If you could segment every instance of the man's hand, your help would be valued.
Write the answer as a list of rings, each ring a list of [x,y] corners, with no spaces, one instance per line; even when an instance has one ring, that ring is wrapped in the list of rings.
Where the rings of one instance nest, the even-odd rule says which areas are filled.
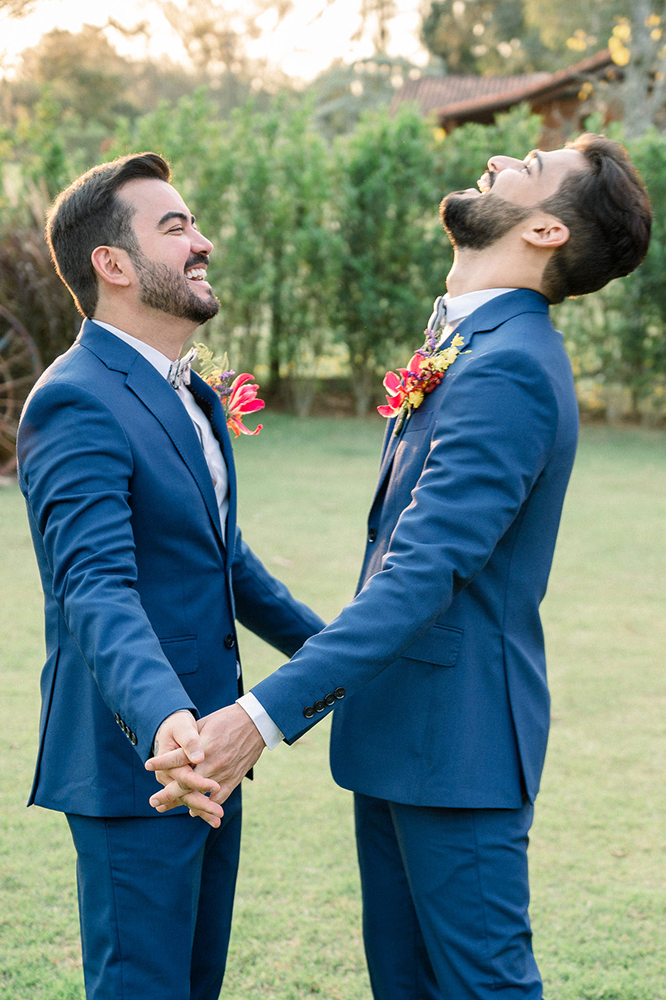
[[[180,781],[188,781],[182,787],[183,792],[192,792],[204,799],[207,794],[219,792],[219,785],[214,780],[195,773],[192,766],[203,762],[205,755],[196,720],[189,710],[180,710],[167,717],[157,730],[153,745],[155,755],[167,756],[177,754],[179,765],[155,776],[164,784],[171,783],[175,785]]]
[[[260,756],[265,744],[255,725],[241,706],[234,704],[211,714],[198,723],[205,759],[193,770],[187,766],[188,758],[184,747],[160,753],[146,763],[146,769],[158,772],[157,777],[166,787],[151,797],[150,804],[161,813],[183,804],[189,805],[191,815],[198,815],[211,825],[217,827],[223,814],[221,806]],[[207,797],[201,783],[203,780],[216,786]]]

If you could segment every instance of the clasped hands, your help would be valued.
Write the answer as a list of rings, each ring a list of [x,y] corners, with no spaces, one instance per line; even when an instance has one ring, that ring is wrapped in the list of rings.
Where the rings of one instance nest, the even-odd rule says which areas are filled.
[[[251,719],[240,705],[233,704],[207,716],[197,722],[189,711],[179,711],[168,717],[158,729],[154,744],[155,755],[145,763],[146,770],[155,772],[157,779],[164,787],[150,798],[150,804],[159,812],[164,812],[181,805],[187,805],[192,816],[199,816],[212,827],[219,827],[224,812],[222,804],[258,759],[265,747],[265,743]]]

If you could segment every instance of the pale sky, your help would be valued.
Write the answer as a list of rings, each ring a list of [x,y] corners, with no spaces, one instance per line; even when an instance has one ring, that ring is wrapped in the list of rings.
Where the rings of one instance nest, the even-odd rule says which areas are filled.
[[[289,75],[304,80],[310,80],[337,58],[349,62],[373,55],[371,37],[352,43],[351,36],[357,27],[361,0],[294,0],[294,10],[276,27],[277,13],[271,8],[257,20],[263,35],[248,44],[248,54],[254,58],[265,58],[278,65]],[[143,20],[149,20],[152,37],[147,44],[145,39],[129,41],[116,32],[110,34],[113,43],[121,53],[158,57],[165,53],[175,60],[184,59],[184,51],[154,0],[41,0],[32,14],[16,21],[0,14],[0,65],[10,70],[12,61],[21,50],[36,43],[41,34],[57,27],[76,32],[84,23],[103,25],[110,16],[128,28]],[[397,0],[398,15],[392,23],[389,54],[404,56],[419,65],[427,63],[427,54],[418,40],[420,0]],[[242,9],[242,0],[217,0],[228,9]]]

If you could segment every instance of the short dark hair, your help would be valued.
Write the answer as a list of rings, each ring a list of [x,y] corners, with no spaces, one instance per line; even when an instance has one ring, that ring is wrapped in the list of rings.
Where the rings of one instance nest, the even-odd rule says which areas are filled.
[[[602,136],[589,133],[580,136],[566,147],[581,152],[587,161],[585,169],[568,174],[556,192],[540,204],[541,208],[559,219],[569,228],[570,236],[566,243],[554,251],[544,271],[542,290],[551,303],[557,303],[570,296],[576,296],[596,291],[615,278],[629,274],[641,263],[648,249],[652,217],[650,200],[644,184],[622,144]]]
[[[137,252],[139,248],[132,226],[133,208],[118,197],[118,190],[129,181],[139,178],[156,179],[170,182],[170,169],[168,163],[156,153],[146,152],[126,156],[93,167],[58,195],[48,214],[46,226],[46,238],[57,272],[70,291],[80,312],[87,317],[93,317],[98,301],[98,278],[91,261],[92,252],[98,246],[108,245],[121,248],[130,253]]]

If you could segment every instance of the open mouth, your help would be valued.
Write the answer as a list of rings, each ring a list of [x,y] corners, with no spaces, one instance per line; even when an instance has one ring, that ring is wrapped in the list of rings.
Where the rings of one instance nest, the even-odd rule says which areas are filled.
[[[493,181],[489,171],[486,171],[479,179],[477,182],[477,185],[482,195],[488,193],[491,189]]]
[[[195,281],[205,281],[206,277],[206,268],[202,267],[193,267],[185,271],[185,277],[190,280]]]

